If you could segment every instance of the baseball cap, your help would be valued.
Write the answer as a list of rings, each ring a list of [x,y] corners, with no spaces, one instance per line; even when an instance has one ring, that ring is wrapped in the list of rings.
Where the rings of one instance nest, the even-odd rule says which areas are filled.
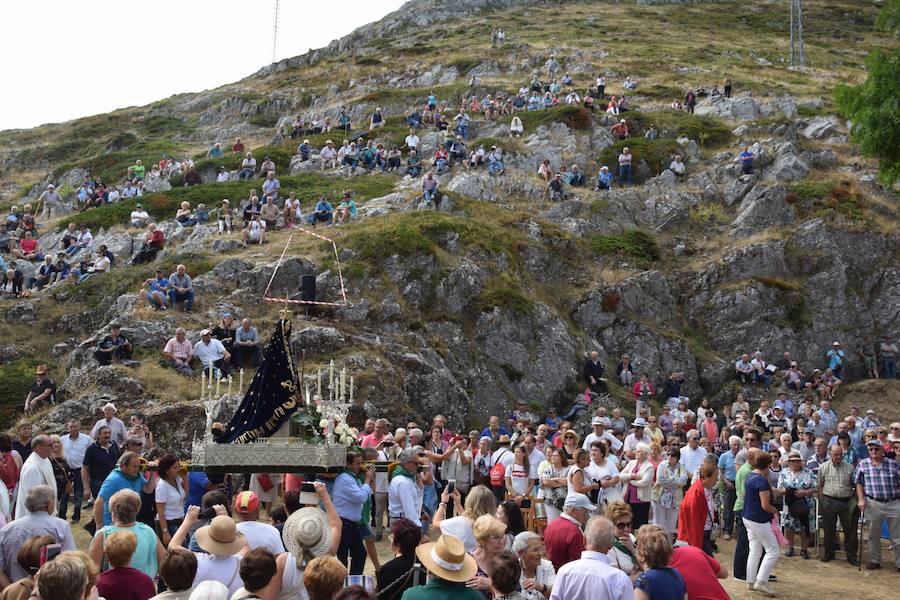
[[[252,491],[245,491],[237,495],[235,499],[235,511],[240,514],[248,514],[253,512],[259,507],[260,501],[258,495]]]
[[[834,341],[832,345],[834,346],[838,346],[841,344],[837,341]]]
[[[209,329],[203,329],[200,333],[201,337],[203,336],[210,335],[210,333],[211,333]]]
[[[815,433],[815,429],[811,427],[806,427],[802,430],[804,434],[809,433]]]
[[[866,444],[868,446],[882,446],[882,442],[880,442],[877,438],[873,438],[873,439],[868,440]]]
[[[591,503],[589,499],[585,494],[577,493],[572,493],[567,495],[564,504],[564,508],[583,508],[592,511],[597,509],[597,507]]]
[[[605,425],[604,421],[603,421],[602,417],[596,416],[592,418],[591,424],[592,426],[599,425]]]

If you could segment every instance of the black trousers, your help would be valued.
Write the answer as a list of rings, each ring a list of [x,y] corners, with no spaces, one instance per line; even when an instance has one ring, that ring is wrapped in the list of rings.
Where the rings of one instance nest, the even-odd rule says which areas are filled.
[[[848,559],[858,557],[858,544],[857,519],[851,519],[851,514],[849,508],[849,498],[843,500],[828,496],[823,496],[822,509],[822,517],[824,533],[824,555],[834,557],[837,539],[836,526],[838,519],[844,532],[844,548]],[[858,509],[853,512],[858,515]]]
[[[362,534],[359,524],[342,518],[342,531],[340,543],[337,552],[337,558],[344,566],[348,566],[348,557],[349,559],[349,575],[362,575],[365,564],[367,555],[363,542]]]
[[[74,496],[73,501],[73,520],[76,521],[80,520],[81,511],[83,499],[83,482],[81,476],[81,469],[74,469],[68,468],[70,478],[73,480],[73,492]],[[59,504],[58,517],[65,520],[68,507],[68,501],[70,494],[62,492]]]
[[[741,511],[735,511],[737,534],[733,565],[733,576],[740,580],[746,580],[747,563],[749,552],[749,541],[747,531],[743,522]]]
[[[651,504],[650,502],[638,502],[636,503],[629,503],[633,514],[632,527],[635,532],[642,526],[648,524],[649,520],[649,515]]]

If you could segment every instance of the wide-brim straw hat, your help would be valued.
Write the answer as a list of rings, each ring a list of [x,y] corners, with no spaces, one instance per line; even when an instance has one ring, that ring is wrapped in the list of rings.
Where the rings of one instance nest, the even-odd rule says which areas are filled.
[[[421,545],[416,548],[416,555],[430,573],[443,580],[453,582],[465,582],[473,578],[477,571],[477,565],[473,557],[467,554],[461,540],[453,536],[441,535],[436,542]]]
[[[298,560],[308,556],[316,557],[326,555],[332,543],[332,532],[326,514],[320,509],[316,507],[305,507],[291,513],[284,524],[282,534],[285,549],[293,555]]]
[[[201,528],[196,531],[197,544],[212,555],[225,556],[236,554],[245,546],[246,542],[243,534],[237,532],[235,523],[229,516],[222,515],[214,517],[210,524]]]

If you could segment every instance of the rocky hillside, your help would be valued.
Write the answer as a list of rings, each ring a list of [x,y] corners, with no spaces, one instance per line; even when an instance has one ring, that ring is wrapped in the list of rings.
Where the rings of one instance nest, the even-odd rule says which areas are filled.
[[[260,300],[271,279],[274,296],[296,295],[299,275],[316,274],[320,298],[339,299],[338,263],[330,245],[297,233],[273,280],[273,271],[290,233],[278,230],[267,245],[244,248],[238,234],[219,236],[210,225],[182,228],[172,219],[180,201],[216,206],[223,197],[243,200],[260,181],[214,183],[219,165],[235,171],[240,158],[204,159],[213,141],[227,147],[240,135],[259,159],[266,153],[276,162],[283,191],[296,191],[307,213],[320,194],[350,190],[360,206],[360,221],[326,230],[336,241],[350,307],[297,314],[294,329],[307,375],[333,358],[355,371],[362,415],[388,414],[399,422],[442,411],[454,426],[473,425],[525,398],[536,406],[566,406],[584,386],[578,374],[585,353],[596,349],[610,369],[624,352],[658,384],[673,370],[685,373],[687,395],[724,400],[736,393],[730,377],[737,354],[760,350],[773,359],[790,350],[806,372],[823,365],[823,354],[836,338],[851,352],[864,337],[900,334],[900,240],[896,195],[874,183],[876,164],[860,157],[830,99],[836,82],[864,78],[863,59],[872,47],[893,43],[870,29],[878,5],[860,0],[805,2],[807,70],[788,70],[785,3],[644,4],[521,0],[465,0],[451,10],[432,0],[414,0],[401,10],[319,50],[266,67],[251,78],[220,88],[61,124],[0,133],[2,207],[33,202],[51,181],[69,197],[87,172],[117,183],[136,158],[153,165],[163,155],[194,156],[204,184],[181,188],[181,176],[158,182],[141,201],[167,233],[168,245],[156,262],[168,272],[183,261],[199,295],[193,314],[149,311],[137,290],[157,265],[127,266],[144,233],[125,227],[133,199],[40,224],[42,250],[54,249],[67,222],[85,223],[119,258],[113,271],[77,285],[59,284],[28,298],[2,300],[0,385],[7,425],[16,419],[35,363],[49,363],[65,402],[39,416],[42,425],[60,428],[71,415],[92,420],[104,398],[113,398],[124,412],[144,411],[158,437],[182,448],[202,421],[196,385],[159,366],[160,350],[178,325],[193,339],[225,311],[250,318],[267,334],[281,307]],[[388,125],[370,135],[377,141],[400,145],[407,132],[402,118],[431,91],[454,108],[463,97],[516,93],[553,53],[582,96],[600,72],[610,93],[620,94],[625,76],[637,79],[626,141],[613,140],[608,116],[575,106],[523,113],[524,137],[509,139],[509,119],[474,119],[469,139],[503,148],[507,173],[494,177],[458,166],[443,176],[436,211],[419,203],[420,181],[406,176],[319,171],[318,154],[303,164],[294,155],[297,143],[281,135],[294,116],[333,116],[346,105],[360,134],[376,106],[384,109]],[[604,192],[568,187],[565,201],[549,203],[535,171],[546,158],[554,169],[576,163],[592,177],[627,144],[634,153],[636,186]],[[142,366],[98,368],[91,351],[113,320],[121,322]],[[667,108],[689,86],[719,84],[726,73],[735,79],[735,97],[715,104],[702,100],[694,115]],[[742,176],[734,158],[746,146],[756,155],[756,174]],[[686,156],[688,179],[680,183],[666,167],[675,152]],[[441,138],[426,128],[420,146],[430,158]],[[491,28],[504,28],[508,43],[491,49]],[[643,138],[651,123],[661,132],[658,141]],[[613,398],[626,401],[629,392],[613,384]],[[857,360],[847,368],[851,379],[862,376]],[[312,137],[317,150],[322,146],[331,133]]]

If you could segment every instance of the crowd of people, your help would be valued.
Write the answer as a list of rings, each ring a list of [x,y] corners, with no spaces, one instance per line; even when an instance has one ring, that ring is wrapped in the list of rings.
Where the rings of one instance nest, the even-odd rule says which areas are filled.
[[[678,373],[672,373],[657,394],[644,372],[635,381],[629,355],[616,366],[618,382],[634,389],[636,417],[591,403],[540,416],[523,400],[507,416],[490,416],[486,428],[455,433],[441,414],[427,423],[410,422],[395,428],[385,419],[367,419],[341,473],[217,474],[188,471],[180,458],[158,446],[143,415],[132,415],[127,426],[108,403],[88,436],[74,418],[66,434],[35,434],[27,423],[0,438],[0,507],[6,524],[0,531],[0,581],[12,594],[44,585],[43,574],[55,573],[35,564],[43,549],[59,543],[60,558],[89,572],[76,597],[89,597],[93,586],[105,598],[193,598],[197,591],[218,588],[219,597],[298,598],[424,598],[440,597],[499,598],[728,598],[718,581],[732,575],[760,594],[776,595],[773,571],[781,559],[806,560],[821,528],[825,531],[818,559],[831,563],[842,550],[847,563],[856,566],[861,543],[857,521],[863,513],[869,531],[864,558],[867,570],[882,568],[881,527],[885,527],[893,542],[895,566],[900,572],[900,422],[883,425],[874,410],[853,408],[839,421],[830,404],[802,385],[798,403],[787,374],[770,369],[769,390],[754,412],[742,395],[716,409],[704,398],[695,407],[680,393]],[[226,377],[236,355],[258,359],[258,336],[246,318],[238,328],[227,314],[219,327],[201,332],[201,341],[191,346],[180,330],[165,348],[176,370],[187,364],[180,349]],[[67,516],[79,523],[83,501],[93,502],[87,526],[94,537],[87,554],[76,553]],[[593,354],[586,359],[583,377],[588,388],[606,385],[603,366]],[[56,392],[45,368],[38,368],[27,403]],[[97,352],[127,352],[130,345],[116,326]],[[734,542],[734,561],[730,570],[715,558],[720,543]],[[396,557],[383,563],[375,545],[388,535]],[[242,330],[253,344],[241,350]],[[579,430],[586,414],[591,429]],[[363,575],[371,561],[375,577]]]

